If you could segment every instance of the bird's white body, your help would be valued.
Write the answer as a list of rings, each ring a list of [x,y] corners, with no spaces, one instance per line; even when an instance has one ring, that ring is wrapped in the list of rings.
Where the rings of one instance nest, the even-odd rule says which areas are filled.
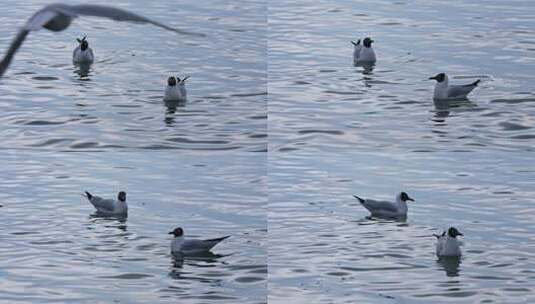
[[[86,50],[81,50],[81,49],[80,45],[74,49],[73,54],[73,62],[76,63],[93,63],[94,59],[94,55],[92,50],[89,46]]]
[[[190,239],[185,238],[185,236],[180,236],[174,238],[171,243],[171,250],[172,254],[193,255],[205,253],[209,252],[214,246],[229,236],[221,238],[208,240]]]
[[[401,193],[396,196],[396,201],[392,202],[388,201],[381,201],[369,199],[361,199],[357,198],[362,205],[370,212],[372,216],[378,217],[389,218],[399,218],[407,216],[408,208],[407,203],[401,199]]]
[[[92,195],[91,198],[88,198],[89,202],[96,208],[97,212],[106,215],[127,215],[128,211],[128,207],[126,201],[123,201],[111,199],[105,199],[95,195]]]
[[[179,82],[179,83],[173,86],[167,85],[165,89],[165,93],[164,98],[165,101],[185,101],[187,97],[186,89],[185,84],[184,82]]]
[[[371,47],[362,46],[362,47],[359,54],[357,62],[360,63],[367,63],[371,64],[376,62],[376,56],[374,51],[372,47],[370,46]]]
[[[459,241],[455,238],[450,236],[446,233],[445,235],[441,236],[438,237],[436,247],[436,255],[439,257],[460,257],[462,253],[461,252],[460,245]]]
[[[465,85],[450,85],[449,80],[446,74],[444,81],[435,83],[433,98],[436,100],[453,100],[466,99],[468,94],[476,87],[478,82],[475,82],[471,84]]]

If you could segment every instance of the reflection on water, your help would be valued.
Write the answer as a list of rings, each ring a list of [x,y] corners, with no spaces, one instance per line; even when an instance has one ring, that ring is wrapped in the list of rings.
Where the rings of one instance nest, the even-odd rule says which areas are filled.
[[[455,257],[442,257],[438,259],[437,258],[437,263],[440,264],[440,265],[445,272],[448,277],[454,277],[459,276],[461,260],[461,258]]]

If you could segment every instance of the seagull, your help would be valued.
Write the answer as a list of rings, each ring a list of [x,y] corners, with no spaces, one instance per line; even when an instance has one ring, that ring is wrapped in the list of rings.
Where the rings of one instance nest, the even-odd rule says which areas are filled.
[[[79,45],[74,49],[73,54],[73,62],[76,63],[93,63],[94,59],[94,56],[93,51],[89,46],[87,39],[87,36],[85,36],[81,39],[75,39],[78,41]]]
[[[90,203],[97,209],[97,213],[104,215],[119,215],[126,216],[128,211],[128,207],[126,201],[126,194],[124,191],[120,191],[118,194],[117,200],[109,199],[104,199],[98,196],[92,194],[85,190],[85,194]]]
[[[173,31],[179,34],[194,36],[203,36],[205,35],[176,29],[125,10],[109,6],[86,4],[82,5],[50,4],[36,12],[26,23],[19,32],[11,44],[5,56],[0,63],[0,78],[4,74],[18,49],[22,44],[28,34],[32,31],[36,31],[44,28],[53,31],[60,31],[64,30],[69,26],[73,19],[79,16],[88,16],[103,17],[119,21],[126,21],[142,23],[149,23],[168,30]]]
[[[171,254],[191,255],[195,255],[200,254],[207,253],[216,245],[220,242],[226,239],[231,236],[226,236],[218,238],[206,240],[192,239],[185,239],[183,228],[179,227],[168,233],[174,235],[174,238],[171,243]]]
[[[371,38],[367,37],[363,40],[363,44],[359,53],[357,60],[357,64],[371,65],[375,63],[376,61],[376,56],[374,51],[371,45],[374,41]],[[356,51],[356,47],[355,45],[355,49]]]
[[[437,81],[437,83],[435,84],[433,100],[453,100],[466,99],[468,94],[475,88],[481,80],[479,79],[470,84],[462,85],[448,85],[448,76],[444,73],[440,73],[435,76],[429,78]]]
[[[463,236],[463,234],[459,232],[455,227],[450,227],[446,235],[445,231],[440,235],[432,234],[437,238],[436,251],[436,255],[439,257],[461,257],[461,251],[459,241],[455,238],[458,236]]]
[[[361,40],[362,39],[358,39],[357,42],[353,41],[350,42],[354,45],[353,60],[354,64],[357,64],[358,59],[360,54],[361,48],[362,50],[362,45],[360,44]]]
[[[380,201],[369,199],[363,199],[355,195],[354,196],[366,209],[370,211],[372,216],[376,217],[389,218],[397,218],[406,217],[408,209],[407,201],[415,201],[404,192],[402,192],[397,195],[395,202],[384,201]]]
[[[164,101],[185,101],[187,96],[185,84],[185,81],[191,76],[186,76],[181,80],[177,75],[176,79],[173,75],[168,78],[168,83],[165,89],[165,92]]]

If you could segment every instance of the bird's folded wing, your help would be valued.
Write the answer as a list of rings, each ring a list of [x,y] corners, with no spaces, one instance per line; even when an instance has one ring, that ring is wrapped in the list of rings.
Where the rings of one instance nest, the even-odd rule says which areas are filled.
[[[104,199],[100,197],[94,195],[90,201],[98,210],[111,211],[115,210],[114,209],[114,201],[111,199]]]
[[[184,240],[181,245],[181,250],[186,251],[191,251],[204,250],[209,248],[208,244],[205,243],[201,240],[191,239],[189,240]]]
[[[476,86],[474,85],[455,85],[453,86],[449,86],[448,89],[448,97],[461,97],[465,96],[473,90]]]
[[[393,212],[397,212],[398,210],[394,204],[390,202],[384,201],[379,201],[367,199],[363,204],[370,210],[379,211],[379,210],[384,211]]]

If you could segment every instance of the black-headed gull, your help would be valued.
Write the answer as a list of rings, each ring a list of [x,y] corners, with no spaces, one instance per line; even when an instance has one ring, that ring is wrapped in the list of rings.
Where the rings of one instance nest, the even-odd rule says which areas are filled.
[[[437,81],[434,88],[434,93],[433,98],[436,100],[445,100],[466,99],[468,94],[474,89],[476,88],[478,84],[481,80],[479,79],[469,84],[463,85],[449,85],[449,81],[448,76],[444,73],[440,73],[435,76],[429,78]]]
[[[355,48],[353,56],[355,65],[371,65],[375,64],[376,60],[376,56],[374,51],[372,47],[372,43],[374,42],[371,38],[367,37],[362,41],[362,46],[352,41]],[[358,50],[358,55],[356,54]]]
[[[11,44],[5,56],[0,63],[0,78],[4,74],[18,49],[22,44],[28,34],[32,31],[36,31],[44,28],[53,31],[61,31],[67,28],[74,18],[82,15],[87,16],[103,17],[112,19],[118,21],[125,21],[141,23],[148,23],[180,34],[189,35],[204,36],[204,35],[176,29],[125,10],[108,6],[87,4],[82,5],[50,4],[39,10],[30,18],[19,32]]]
[[[184,230],[180,227],[179,227],[168,233],[173,235],[174,237],[171,243],[171,253],[181,255],[196,255],[200,254],[207,253],[216,245],[230,236],[226,236],[218,238],[205,240],[193,239],[189,239],[185,238],[184,234]]]
[[[371,215],[375,217],[390,218],[399,218],[406,217],[408,209],[407,201],[415,201],[408,196],[406,192],[400,192],[396,197],[396,202],[385,201],[381,201],[369,199],[363,199],[355,195],[354,196],[366,209],[370,211]]]
[[[124,191],[120,191],[118,194],[117,200],[111,199],[105,199],[95,195],[93,195],[87,191],[84,192],[89,202],[96,208],[97,212],[103,215],[114,215],[127,216],[128,208],[126,200],[126,194]]]
[[[168,79],[166,88],[165,89],[164,101],[185,101],[187,97],[186,87],[185,86],[185,82],[190,76],[187,76],[182,79],[178,77],[170,76]]]
[[[89,44],[87,40],[87,36],[85,36],[81,39],[76,39],[79,44],[74,50],[73,53],[73,62],[76,63],[93,63],[94,59],[94,55],[93,51],[89,46]]]
[[[463,236],[463,234],[459,232],[456,228],[450,227],[447,232],[448,233],[444,232],[440,235],[432,234],[437,238],[436,251],[436,255],[439,257],[460,257],[462,253],[461,254],[460,244],[456,237],[459,236]]]

